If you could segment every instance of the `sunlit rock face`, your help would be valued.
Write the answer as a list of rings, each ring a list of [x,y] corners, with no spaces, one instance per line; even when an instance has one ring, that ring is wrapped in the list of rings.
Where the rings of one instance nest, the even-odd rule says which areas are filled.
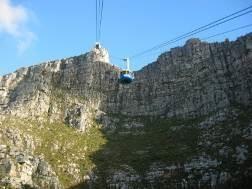
[[[131,182],[137,183],[140,188],[147,187],[141,183],[145,181],[151,186],[160,186],[152,183],[162,182],[161,186],[165,186],[169,180],[168,186],[172,187],[172,183],[176,181],[181,187],[218,186],[242,175],[251,176],[251,145],[252,133],[251,126],[252,122],[250,116],[242,116],[249,114],[252,104],[252,33],[231,42],[227,40],[219,43],[209,43],[195,39],[188,40],[184,46],[173,48],[169,51],[161,54],[156,61],[135,72],[135,79],[131,84],[125,85],[118,83],[118,77],[120,69],[110,64],[109,53],[105,48],[98,44],[87,53],[79,56],[48,62],[42,64],[20,69],[13,73],[0,77],[0,117],[11,116],[39,121],[47,121],[51,123],[61,122],[86,134],[96,121],[101,128],[117,139],[112,141],[116,143],[121,138],[131,137],[137,142],[143,145],[143,149],[136,149],[138,145],[132,147],[132,151],[129,151],[129,161],[122,162],[114,167],[106,167],[106,178],[100,178],[110,187],[122,187],[131,188]],[[16,167],[15,153],[12,157],[7,156],[6,146],[3,146],[0,155],[0,162],[11,162]],[[83,178],[94,185],[99,179],[99,170],[94,170]],[[150,161],[144,171],[139,171],[135,161],[136,157],[142,157]],[[36,186],[30,175],[35,174],[39,164],[32,164],[31,170],[24,178],[30,186]],[[73,167],[69,168],[79,183],[82,179],[81,169],[76,162]],[[113,160],[114,154],[121,155],[112,148],[100,153],[104,158],[108,156]],[[178,124],[165,121],[176,119],[191,120],[193,117],[198,122],[182,122]],[[49,181],[53,179],[56,183],[54,188],[60,187],[55,174],[51,170]],[[159,123],[166,129],[156,133],[156,141],[152,138]],[[176,158],[187,157],[179,161],[171,159],[168,163],[164,160],[171,158],[169,154],[176,154]],[[31,152],[31,159],[37,162],[44,160]],[[168,136],[159,141],[160,135],[167,132]],[[9,179],[9,173],[4,163],[3,168]],[[160,148],[171,144],[175,145],[168,149]],[[153,129],[153,135],[147,131],[149,127]],[[166,154],[166,149],[175,151]],[[157,155],[152,157],[154,152],[157,148]],[[232,167],[226,162],[233,162]],[[2,132],[3,137],[9,133]],[[144,141],[145,137],[152,140]],[[79,155],[74,153],[73,158]],[[25,151],[19,149],[18,153]],[[234,166],[236,170],[232,173]]]
[[[5,127],[2,123],[3,119],[0,119],[0,188],[18,188],[48,188],[57,189],[61,188],[59,181],[56,174],[46,160],[41,156],[34,155],[34,151],[36,150],[36,141],[28,134],[22,136],[22,132],[18,128],[14,129]],[[3,144],[4,141],[7,141],[7,145]]]
[[[107,49],[103,47],[102,47],[100,43],[96,43],[94,47],[91,50],[88,55],[88,57],[87,61],[92,62],[101,62],[110,63],[109,54]]]
[[[186,42],[185,46],[171,49],[171,51],[161,54],[155,62],[146,66],[140,70],[135,72],[135,81],[129,85],[123,85],[118,82],[119,69],[109,63],[109,56],[107,50],[100,46],[95,46],[89,53],[74,57],[50,62],[43,64],[21,69],[11,74],[1,77],[0,86],[0,107],[1,113],[5,112],[25,116],[41,114],[53,109],[50,96],[52,92],[61,89],[67,90],[67,94],[79,95],[97,103],[95,108],[110,113],[117,113],[134,116],[148,115],[155,116],[172,117],[176,116],[183,117],[205,115],[235,103],[246,105],[251,104],[251,66],[252,51],[251,48],[251,33],[233,42],[226,41],[222,43],[216,43],[208,44],[197,39],[193,39]]]

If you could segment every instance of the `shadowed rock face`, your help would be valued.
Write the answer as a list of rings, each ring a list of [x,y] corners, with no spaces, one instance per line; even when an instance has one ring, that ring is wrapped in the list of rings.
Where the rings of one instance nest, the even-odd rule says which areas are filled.
[[[147,123],[142,120],[135,120],[136,117],[163,119],[177,119],[206,118],[201,122],[193,125],[199,129],[200,134],[194,137],[196,147],[202,149],[213,148],[224,157],[229,157],[231,152],[225,145],[229,141],[215,143],[215,139],[222,141],[226,136],[222,130],[218,130],[217,124],[230,119],[234,113],[234,120],[239,121],[239,116],[235,114],[234,106],[240,106],[246,108],[251,108],[252,98],[252,35],[251,33],[232,42],[227,41],[220,43],[208,43],[195,39],[188,40],[184,46],[175,48],[160,55],[156,61],[135,72],[135,79],[131,84],[123,85],[118,82],[119,68],[108,63],[109,57],[105,49],[94,49],[89,53],[74,57],[45,63],[27,68],[22,68],[11,74],[0,77],[0,115],[5,116],[10,115],[22,118],[33,118],[37,120],[49,119],[51,122],[58,121],[62,122],[81,131],[87,131],[92,125],[94,118],[112,133],[116,130],[119,124],[125,130],[118,132],[119,138],[129,134],[131,129],[135,129],[139,132],[134,134],[144,138],[144,134],[150,131],[145,131]],[[179,175],[182,171],[184,175],[193,175],[195,168],[202,177],[200,182],[212,182],[216,184],[216,178],[222,184],[232,177],[228,171],[207,171],[211,169],[220,169],[222,165],[216,156],[212,156],[205,150],[187,159],[182,162],[158,162],[154,158],[144,175],[140,175],[132,165],[122,165],[121,169],[112,171],[107,166],[108,174],[107,178],[103,178],[110,187],[127,187],[127,179],[135,183],[140,183],[144,180],[152,183],[158,180],[167,183],[171,186],[170,176]],[[239,165],[246,161],[251,147],[247,144],[234,146],[232,157]],[[246,140],[251,140],[250,125],[251,119],[238,135],[244,135]],[[109,156],[110,145],[114,148],[113,144],[108,143],[108,152],[96,152],[97,156],[105,158],[105,153]],[[145,156],[148,150],[137,149],[136,152],[137,156]],[[188,186],[186,178],[180,175],[180,186]],[[180,129],[184,130],[185,125],[175,125],[172,131],[176,133]],[[233,127],[239,129],[239,123],[234,123]],[[115,116],[124,116],[128,118],[123,119]],[[199,185],[193,181],[192,187]],[[85,175],[84,180],[92,177]],[[187,147],[180,146],[183,151]],[[132,136],[132,140],[139,140]],[[95,163],[99,164],[93,156]]]

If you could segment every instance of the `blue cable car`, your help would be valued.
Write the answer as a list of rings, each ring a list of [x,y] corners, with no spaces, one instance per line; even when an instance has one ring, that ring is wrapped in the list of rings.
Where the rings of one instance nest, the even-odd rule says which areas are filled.
[[[124,84],[128,84],[132,82],[134,80],[134,76],[133,72],[130,71],[129,66],[129,58],[126,58],[122,60],[124,61],[126,65],[126,69],[122,70],[120,73],[119,79],[120,83]]]

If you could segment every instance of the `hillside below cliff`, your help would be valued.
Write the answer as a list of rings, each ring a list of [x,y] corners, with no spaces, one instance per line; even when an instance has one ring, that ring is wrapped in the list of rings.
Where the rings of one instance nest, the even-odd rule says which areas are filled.
[[[141,188],[249,188],[252,184],[252,59],[252,34],[250,33],[231,42],[227,40],[220,43],[209,43],[194,39],[188,40],[184,46],[174,48],[160,55],[156,61],[135,72],[135,80],[130,84],[126,85],[118,83],[118,76],[120,69],[109,63],[109,54],[105,48],[93,49],[88,53],[78,56],[60,60],[52,61],[26,68],[22,68],[13,73],[0,77],[0,188]]]

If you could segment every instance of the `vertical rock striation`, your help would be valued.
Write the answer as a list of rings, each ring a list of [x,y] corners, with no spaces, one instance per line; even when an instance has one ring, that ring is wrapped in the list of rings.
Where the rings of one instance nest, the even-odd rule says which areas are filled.
[[[252,56],[252,36],[250,34],[239,38],[233,42],[226,41],[221,43],[213,43],[211,44],[195,39],[188,40],[184,46],[171,49],[171,51],[161,54],[156,61],[135,72],[135,81],[129,85],[122,85],[118,83],[118,79],[119,69],[106,62],[109,60],[107,52],[103,49],[101,51],[94,49],[89,53],[79,56],[21,69],[13,73],[0,78],[0,107],[1,113],[5,112],[22,116],[31,116],[40,115],[47,112],[50,107],[50,94],[54,91],[60,89],[64,89],[67,93],[81,96],[88,101],[96,102],[95,108],[110,113],[119,113],[127,115],[148,115],[169,117],[178,116],[182,117],[193,116],[206,115],[221,108],[227,107],[233,104],[240,104],[247,105],[251,104],[252,84],[251,72],[252,68],[251,62]]]

